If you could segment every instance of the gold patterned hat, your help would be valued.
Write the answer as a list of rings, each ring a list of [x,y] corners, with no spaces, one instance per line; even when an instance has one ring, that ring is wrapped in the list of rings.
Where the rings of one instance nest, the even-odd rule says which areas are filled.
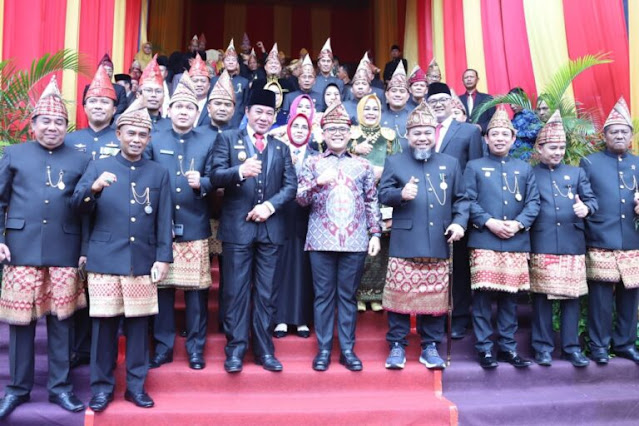
[[[31,114],[32,119],[39,115],[45,115],[63,118],[68,121],[68,112],[61,95],[55,75],[54,74],[38,100]]]
[[[273,46],[266,59],[266,63],[270,62],[271,61],[276,61],[279,63],[279,55],[277,43],[275,42]]]
[[[327,57],[332,60],[333,58],[333,54],[330,42],[330,36],[325,42],[319,53],[318,58],[318,60],[324,58],[322,57]]]
[[[234,39],[232,38],[224,54],[225,57],[233,56],[237,57],[238,56],[236,50],[234,46]]]
[[[183,73],[173,94],[170,99],[169,105],[179,101],[190,102],[198,106],[197,97],[195,93],[195,89],[189,73]]]
[[[327,108],[322,118],[320,123],[322,128],[329,124],[342,124],[351,125],[351,121],[348,113],[340,101],[336,101]]]
[[[566,143],[566,136],[561,116],[559,110],[556,110],[551,116],[538,134],[536,141],[537,146],[541,146],[547,143]]]
[[[409,129],[415,127],[423,126],[436,127],[438,123],[430,107],[426,102],[422,101],[409,115],[407,119],[406,128]]]
[[[369,84],[373,77],[372,73],[370,69],[370,60],[368,56],[368,52],[366,52],[360,61],[352,79],[353,83],[358,80],[366,80]]]
[[[215,99],[221,99],[231,101],[234,105],[236,102],[235,93],[233,85],[231,78],[226,70],[224,70],[215,84],[208,98],[208,101]]]
[[[116,122],[116,127],[119,128],[124,125],[130,125],[147,128],[150,130],[152,127],[152,121],[142,97],[138,97],[118,118]]]
[[[315,72],[315,68],[308,54],[306,54],[302,62],[302,72],[306,71],[310,72],[314,75],[316,74]]]
[[[630,126],[630,128],[634,130],[630,113],[627,104],[625,100],[622,95],[617,102],[610,113],[604,124],[604,129],[608,126],[614,124],[621,124]]]
[[[432,73],[431,72],[439,74],[441,77],[441,71],[437,62],[435,58],[433,57],[428,66],[427,73],[428,74]]]
[[[397,66],[388,84],[387,91],[394,87],[399,87],[408,88],[408,83],[407,78],[406,71],[403,64],[403,61],[399,61]]]
[[[487,131],[493,128],[506,128],[510,129],[513,133],[517,133],[516,132],[509,117],[508,113],[504,107],[501,105],[497,107],[496,111],[489,122],[487,127]]]

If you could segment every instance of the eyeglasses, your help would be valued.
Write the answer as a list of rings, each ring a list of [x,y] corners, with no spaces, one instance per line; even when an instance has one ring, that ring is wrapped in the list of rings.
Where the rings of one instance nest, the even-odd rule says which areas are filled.
[[[440,98],[438,99],[429,99],[427,102],[429,106],[435,106],[438,104],[444,105],[452,99],[450,98]]]
[[[350,130],[348,127],[332,127],[328,128],[325,128],[324,131],[329,134],[333,135],[337,133],[345,134],[346,133]]]

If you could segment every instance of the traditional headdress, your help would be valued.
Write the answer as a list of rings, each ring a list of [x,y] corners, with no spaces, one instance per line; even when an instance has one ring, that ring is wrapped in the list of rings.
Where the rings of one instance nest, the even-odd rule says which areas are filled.
[[[613,108],[605,122],[603,127],[605,128],[610,125],[615,124],[621,124],[630,126],[630,128],[634,130],[630,113],[626,102],[622,95]]]
[[[437,74],[441,75],[441,71],[434,57],[433,57],[428,66],[427,74],[428,74],[432,72],[436,72]]]
[[[539,132],[536,141],[537,146],[541,146],[547,143],[566,143],[566,136],[561,116],[558,108],[551,116],[543,127]]]
[[[330,37],[329,37],[324,44],[318,55],[318,59],[320,59],[324,57],[327,57],[332,60],[333,58],[333,53],[331,47],[330,41]]]
[[[274,43],[274,44],[267,57],[266,60],[267,64],[270,61],[278,61],[279,64],[278,48],[277,43]]]
[[[489,122],[487,127],[487,131],[493,128],[507,128],[511,130],[515,134],[516,132],[509,117],[508,113],[504,107],[500,105],[497,107],[496,111]]]
[[[411,72],[409,80],[409,86],[416,82],[426,82],[426,75],[419,65],[415,65],[415,66]]]
[[[303,60],[302,65],[302,71],[308,71],[312,72],[313,75],[315,75],[315,69],[309,55],[307,54],[306,54]]]
[[[97,70],[89,87],[87,91],[84,100],[88,99],[90,97],[106,97],[116,101],[117,99],[115,91],[109,77],[104,69],[103,65],[100,65]],[[130,76],[129,79],[130,82]]]
[[[137,98],[118,118],[116,122],[117,129],[124,125],[130,125],[147,128],[150,130],[152,127],[152,122],[146,106],[141,98]]]
[[[394,87],[401,87],[406,88],[408,87],[407,80],[406,72],[403,63],[403,61],[399,61],[395,70],[388,84],[387,91]]]
[[[260,105],[268,107],[275,109],[275,103],[276,99],[275,97],[275,93],[269,90],[251,90],[249,99],[247,105],[249,108],[254,105]]]
[[[431,96],[442,93],[447,94],[452,96],[451,91],[448,85],[444,83],[438,82],[433,82],[435,83],[431,83],[428,87],[428,91],[426,95],[427,100],[430,96]]]
[[[370,83],[373,76],[370,69],[370,60],[368,56],[368,52],[365,52],[356,69],[352,81],[354,82],[361,79],[366,81]]]
[[[140,88],[146,84],[155,84],[160,87],[163,87],[163,79],[157,61],[157,53],[145,68],[140,78],[139,84]]]
[[[115,82],[124,81],[130,83],[132,79],[130,75],[122,73],[123,74],[115,74],[114,76],[114,80]]]
[[[195,92],[194,86],[189,74],[190,73],[183,73],[173,94],[171,97],[169,105],[171,105],[175,102],[180,101],[190,102],[198,106],[197,98]]]
[[[351,125],[351,121],[348,113],[340,101],[338,101],[328,106],[322,118],[320,123],[322,128],[329,124],[342,124]]]
[[[209,72],[205,61],[201,57],[199,53],[196,53],[195,57],[190,60],[190,68],[188,73],[190,77],[201,76],[205,76],[203,77],[209,78]]]
[[[406,124],[406,128],[409,129],[415,127],[423,126],[436,127],[438,124],[437,120],[428,104],[426,102],[422,101],[408,116]]]
[[[99,62],[98,65],[105,65],[111,67],[109,68],[113,68],[113,63],[110,57],[106,52]]]
[[[208,100],[217,99],[229,100],[235,104],[236,102],[235,93],[232,81],[227,71],[224,70],[215,84],[212,91],[209,95]]]
[[[461,110],[462,111],[467,115],[467,113],[466,109],[460,99],[460,98],[455,95],[456,96],[452,96],[453,109],[454,108],[456,108]]]
[[[233,56],[237,57],[237,53],[235,48],[234,46],[234,42],[233,38],[232,38],[224,54],[225,57],[232,56]]]
[[[32,119],[40,115],[46,115],[63,118],[68,121],[68,113],[60,92],[55,75],[54,75],[42,93],[31,114]]]

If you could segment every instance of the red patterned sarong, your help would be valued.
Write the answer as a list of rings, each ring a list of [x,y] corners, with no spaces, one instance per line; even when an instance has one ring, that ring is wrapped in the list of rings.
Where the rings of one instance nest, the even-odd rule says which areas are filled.
[[[88,277],[88,285],[90,301],[90,317],[113,317],[121,315],[128,317],[138,317],[158,314],[157,286],[151,281],[150,275],[138,276],[125,276],[93,273],[89,272]]]
[[[173,287],[188,290],[206,289],[210,287],[212,283],[210,272],[209,247],[209,243],[208,239],[194,241],[173,243],[173,254],[174,262],[170,265],[168,274],[166,279],[157,285],[162,288]]]
[[[413,258],[409,259],[390,257],[387,271],[382,303],[384,309],[394,312],[408,314],[423,314],[440,315],[447,313],[449,276],[449,263],[448,259],[424,258]]]
[[[71,317],[76,310],[87,306],[83,283],[77,277],[77,268],[67,267],[43,267],[4,265],[0,303],[0,319],[14,325],[27,325],[33,321],[45,315],[52,314],[62,320]]]
[[[530,284],[527,257],[529,253],[517,252],[501,252],[484,249],[470,249],[471,288],[474,290],[489,290],[502,291],[512,293],[530,289]]]
[[[575,298],[587,294],[587,290],[585,259],[585,255],[531,254],[530,271],[530,290],[537,293],[547,294],[549,299],[556,299]]]
[[[635,288],[639,287],[639,250],[612,250],[593,248],[589,248],[586,254],[586,259],[587,277],[592,280],[615,283],[622,281],[625,288]]]

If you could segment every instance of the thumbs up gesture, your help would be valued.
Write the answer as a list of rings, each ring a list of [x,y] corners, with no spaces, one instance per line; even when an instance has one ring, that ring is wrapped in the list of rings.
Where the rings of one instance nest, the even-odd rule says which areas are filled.
[[[589,211],[587,206],[581,201],[579,195],[576,195],[574,200],[573,209],[574,212],[577,217],[582,218],[586,217],[587,216]]]
[[[261,172],[262,166],[262,162],[257,159],[257,155],[255,153],[251,158],[247,159],[240,167],[240,172],[244,178],[254,177],[258,176]]]
[[[401,192],[402,199],[407,201],[415,199],[417,195],[418,188],[417,184],[419,180],[412,176],[409,181],[404,187]]]

